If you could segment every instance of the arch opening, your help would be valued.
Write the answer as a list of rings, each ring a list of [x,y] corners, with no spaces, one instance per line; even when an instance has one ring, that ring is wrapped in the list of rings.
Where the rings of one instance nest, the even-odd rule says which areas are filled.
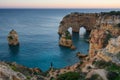
[[[83,25],[82,27],[80,27],[79,33],[80,37],[84,37],[84,35],[85,35],[87,31],[84,27]]]
[[[71,35],[72,33],[72,27],[69,27],[68,30],[70,33]]]

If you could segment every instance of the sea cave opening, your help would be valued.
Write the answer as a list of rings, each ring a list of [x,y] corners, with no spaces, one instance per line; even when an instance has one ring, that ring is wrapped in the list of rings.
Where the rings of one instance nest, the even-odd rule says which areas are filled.
[[[81,38],[84,38],[86,34],[87,30],[83,27],[80,27],[79,34]]]
[[[72,28],[70,27],[69,26],[68,30],[72,36]]]

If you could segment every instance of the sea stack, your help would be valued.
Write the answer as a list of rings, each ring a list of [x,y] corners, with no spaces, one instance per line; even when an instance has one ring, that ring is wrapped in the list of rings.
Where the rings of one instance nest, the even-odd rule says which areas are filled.
[[[18,36],[17,32],[13,29],[9,32],[8,37],[8,42],[9,46],[18,46],[19,44]]]
[[[73,44],[72,42],[72,38],[70,33],[71,32],[68,31],[64,32],[60,38],[59,45],[63,46],[68,47],[73,50],[77,49],[76,48]]]

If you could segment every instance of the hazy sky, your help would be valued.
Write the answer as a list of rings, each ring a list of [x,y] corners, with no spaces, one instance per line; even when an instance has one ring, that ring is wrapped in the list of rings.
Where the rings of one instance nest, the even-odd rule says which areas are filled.
[[[0,8],[120,8],[120,0],[0,0]]]

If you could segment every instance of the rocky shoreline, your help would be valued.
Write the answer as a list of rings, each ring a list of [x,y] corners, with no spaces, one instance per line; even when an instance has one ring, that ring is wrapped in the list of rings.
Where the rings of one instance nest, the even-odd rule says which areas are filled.
[[[63,35],[61,36],[59,44],[70,48],[73,46],[71,36],[68,32],[66,33],[67,30],[70,25],[74,26],[73,31],[76,32],[80,28],[76,25],[79,23],[79,17],[81,18],[80,21],[83,20],[84,25],[85,25],[84,21],[89,20],[92,26],[91,28],[90,25],[86,25],[86,29],[91,32],[90,34],[89,45],[90,43],[89,51],[88,55],[81,54],[79,51],[76,55],[80,60],[79,62],[61,69],[56,69],[53,67],[51,67],[48,71],[44,72],[43,72],[38,68],[28,68],[24,66],[20,65],[16,63],[6,62],[1,61],[0,64],[0,80],[119,80],[120,78],[120,14],[115,14],[119,12],[115,12],[111,14],[110,15],[111,12],[109,13],[97,13],[99,14],[94,13],[90,14],[86,13],[85,14],[81,13],[71,13],[71,14],[64,17],[63,20],[60,25],[59,30],[59,34]],[[68,24],[65,22],[72,23],[74,24]],[[17,40],[14,40],[18,42],[18,37]],[[82,19],[81,17],[82,15]]]

